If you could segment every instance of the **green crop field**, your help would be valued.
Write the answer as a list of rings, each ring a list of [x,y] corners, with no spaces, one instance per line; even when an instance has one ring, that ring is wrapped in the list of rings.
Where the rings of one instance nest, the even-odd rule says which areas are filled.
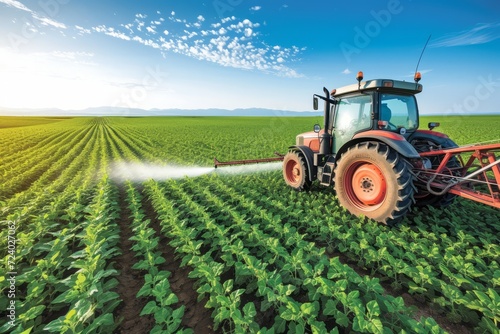
[[[334,191],[314,185],[309,192],[297,192],[286,186],[279,166],[255,173],[248,168],[236,169],[234,173],[211,168],[215,155],[220,161],[269,157],[276,151],[285,153],[298,133],[309,131],[321,118],[242,117],[88,118],[24,118],[0,117],[0,291],[0,333],[411,333],[498,333],[500,318],[500,210],[459,198],[446,209],[415,208],[399,226],[391,228],[350,214],[338,204]],[[450,117],[422,117],[421,128],[430,121],[442,122],[437,131],[445,132],[460,145],[500,139],[500,116]],[[136,168],[132,177],[117,171],[117,166]],[[195,170],[197,177],[178,177]]]

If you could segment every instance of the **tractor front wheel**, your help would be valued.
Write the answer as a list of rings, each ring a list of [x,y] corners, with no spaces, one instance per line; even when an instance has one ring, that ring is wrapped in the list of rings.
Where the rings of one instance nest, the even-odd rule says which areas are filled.
[[[342,206],[355,215],[363,215],[385,224],[395,224],[404,217],[409,210],[413,202],[414,188],[410,165],[400,154],[385,144],[378,142],[364,142],[355,145],[342,155],[335,170],[335,187],[337,198]]]
[[[283,162],[283,176],[286,183],[291,187],[297,190],[304,190],[309,188],[311,183],[308,176],[308,171],[306,162],[304,157],[299,152],[293,151],[289,151],[285,156]]]

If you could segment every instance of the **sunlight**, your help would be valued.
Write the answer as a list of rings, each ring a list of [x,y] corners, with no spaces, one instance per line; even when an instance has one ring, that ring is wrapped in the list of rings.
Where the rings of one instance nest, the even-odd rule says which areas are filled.
[[[52,59],[42,54],[20,54],[14,53],[7,49],[0,49],[0,58],[5,59],[6,68],[2,69],[2,80],[0,80],[0,89],[3,93],[0,97],[0,106],[10,108],[47,108],[80,109],[96,106],[111,105],[120,95],[120,88],[115,86],[93,74],[86,68],[66,60]]]

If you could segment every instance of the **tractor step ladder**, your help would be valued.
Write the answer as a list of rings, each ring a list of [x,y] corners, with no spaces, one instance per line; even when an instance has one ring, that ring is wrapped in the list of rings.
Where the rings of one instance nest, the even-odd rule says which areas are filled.
[[[323,167],[320,182],[321,185],[326,186],[330,186],[333,182],[333,177],[335,165],[335,163],[331,162],[327,162]]]

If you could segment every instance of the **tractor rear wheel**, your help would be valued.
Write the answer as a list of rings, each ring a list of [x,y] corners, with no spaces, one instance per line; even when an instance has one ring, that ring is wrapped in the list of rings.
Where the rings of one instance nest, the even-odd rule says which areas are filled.
[[[413,177],[411,173],[411,166],[408,161],[397,152],[385,144],[378,142],[364,142],[355,145],[342,155],[335,168],[335,187],[337,198],[342,206],[355,215],[362,215],[388,225],[393,225],[403,218],[410,209],[413,202],[413,197],[415,189],[413,183]]]
[[[307,165],[305,159],[301,153],[294,151],[289,151],[285,156],[283,162],[283,176],[286,183],[291,187],[297,190],[301,191],[309,188],[311,183],[309,179]]]

